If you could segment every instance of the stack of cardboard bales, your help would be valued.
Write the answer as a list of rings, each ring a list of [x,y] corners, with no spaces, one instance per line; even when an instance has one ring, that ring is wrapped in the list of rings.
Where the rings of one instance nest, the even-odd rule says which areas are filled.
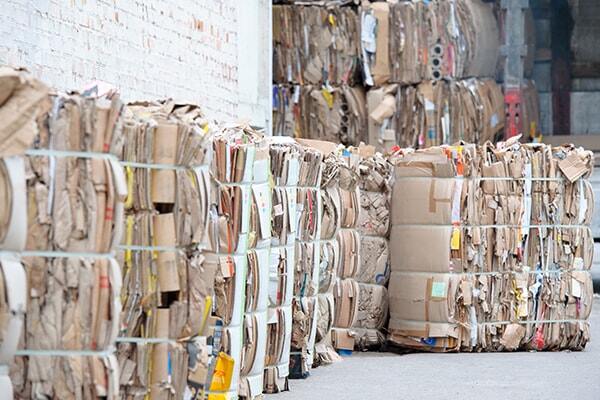
[[[336,5],[277,5],[273,7],[273,17],[274,85],[273,90],[274,134],[352,144],[366,140],[365,132],[367,120],[365,91],[360,85],[360,21],[355,7]]]
[[[24,251],[27,241],[27,195],[25,161],[23,155],[39,133],[37,119],[46,112],[50,105],[48,98],[48,88],[25,71],[2,67],[0,72],[0,229],[0,391],[8,398],[14,398],[13,386],[9,377],[8,368],[13,363],[22,332],[27,299],[27,280],[21,257],[18,253]],[[11,375],[18,375],[20,379],[25,379],[23,372],[13,371]],[[22,385],[17,388],[18,394],[24,390]]]
[[[333,290],[335,303],[334,307],[335,311],[331,336],[333,347],[338,350],[352,351],[354,347],[354,333],[351,329],[358,316],[359,286],[355,279],[360,270],[360,238],[357,228],[361,210],[360,203],[358,165],[361,159],[355,149],[342,149],[340,157],[342,167],[339,169],[340,223],[340,229],[337,236],[340,248],[337,275]]]
[[[355,347],[362,350],[367,349],[379,348],[385,341],[385,336],[382,331],[387,321],[388,313],[388,294],[386,289],[390,275],[388,238],[390,223],[390,199],[392,187],[393,170],[390,161],[379,153],[373,153],[372,148],[366,147],[360,147],[361,159],[359,169],[360,179],[359,183],[360,193],[360,217],[358,223],[358,230],[360,235],[361,261],[360,270],[356,277],[360,291],[359,296],[357,318],[352,327],[355,333]]]
[[[258,217],[258,213],[251,210],[254,204],[252,187],[254,179],[255,163],[262,163],[264,168],[268,168],[268,164],[264,164],[266,148],[263,136],[247,126],[227,125],[212,136],[213,155],[210,170],[212,187],[209,211],[208,245],[204,255],[208,264],[215,270],[215,302],[210,323],[213,330],[213,353],[219,357],[213,368],[214,377],[210,386],[210,393],[228,397],[237,396],[240,385],[247,385],[240,377],[242,365],[246,368],[244,372],[253,372],[253,365],[249,368],[245,362],[248,355],[248,338],[249,332],[244,332],[244,328],[253,323],[246,320],[245,311],[248,305],[249,317],[255,310],[261,312],[263,304],[259,305],[258,294],[251,298],[257,302],[247,305],[245,298],[247,279],[261,279],[257,271],[259,261],[255,251],[248,250],[267,234],[264,230],[259,234],[250,230],[258,225],[251,224],[251,216]],[[259,286],[250,289],[260,291]],[[261,268],[269,268],[264,263]],[[253,330],[252,334],[257,334],[258,330]],[[266,335],[266,324],[263,328]]]
[[[425,1],[363,4],[361,15],[362,25],[362,50],[366,85],[374,86],[367,95],[369,118],[369,143],[384,151],[397,144],[406,147],[426,147],[461,140],[480,142],[493,139],[504,128],[504,103],[501,88],[491,78],[495,77],[500,43],[499,29],[492,7],[479,0],[459,0],[455,2],[439,1]]]
[[[292,301],[292,330],[289,377],[295,379],[308,377],[309,371],[313,365],[317,318],[320,253],[321,217],[322,211],[320,189],[321,183],[323,154],[318,145],[309,140],[298,140],[303,147],[303,153],[300,162],[300,173],[298,184],[296,209],[298,221],[295,257],[294,290],[294,297]]]
[[[394,146],[422,148],[461,140],[480,143],[500,137],[505,125],[504,98],[501,86],[494,79],[500,75],[500,31],[492,3],[479,0],[434,1],[424,0],[390,2],[365,0],[358,6],[349,2],[294,2],[290,5],[276,5],[273,11],[274,84],[273,89],[273,134],[318,139],[355,146],[362,141],[388,151]],[[535,88],[530,80],[523,86],[520,129],[526,136],[535,136],[539,130],[539,112]],[[527,63],[533,59],[532,34],[528,31]]]
[[[214,270],[205,266],[201,251],[206,246],[210,181],[208,174],[209,154],[207,141],[209,126],[198,107],[190,105],[179,105],[166,101],[129,104],[123,129],[125,141],[122,157],[130,190],[126,203],[127,210],[121,256],[124,267],[122,297],[124,305],[118,351],[121,393],[130,396],[149,396],[153,398],[182,398],[187,389],[196,392],[206,389],[209,357],[206,339],[208,314],[212,304]]]
[[[332,346],[331,337],[335,314],[335,304],[333,292],[337,276],[340,258],[340,245],[338,237],[341,221],[341,209],[339,187],[339,169],[343,166],[341,158],[337,154],[336,144],[323,142],[322,146],[326,152],[323,164],[323,178],[321,184],[322,211],[320,260],[317,329],[316,334],[315,365],[327,365],[339,360],[339,357]]]
[[[268,294],[269,307],[267,325],[267,336],[264,379],[264,392],[269,393],[275,393],[287,390],[287,380],[289,373],[290,352],[292,329],[292,299],[294,287],[295,249],[297,229],[296,202],[300,169],[300,160],[303,154],[302,147],[292,139],[286,138],[272,137],[270,141],[270,149],[271,171],[273,179],[272,200],[272,234]]]
[[[592,152],[568,146],[554,148],[544,145],[524,145],[513,140],[497,145],[436,147],[405,155],[396,166],[393,199],[391,241],[392,269],[389,288],[390,300],[389,340],[397,345],[431,351],[477,351],[582,349],[590,337],[588,319],[592,304],[592,283],[589,271],[593,252],[593,242],[589,226],[593,209],[593,192],[587,179],[591,173],[593,161]],[[417,251],[424,246],[427,251]]]
[[[114,92],[107,97],[94,98],[77,95],[56,95],[51,97],[51,111],[42,115],[35,133],[34,149],[26,152],[26,197],[17,206],[27,209],[27,229],[25,250],[21,253],[27,277],[25,328],[20,341],[20,349],[11,369],[11,376],[15,389],[15,398],[116,398],[119,388],[118,365],[112,351],[118,334],[121,312],[120,291],[122,270],[112,254],[121,239],[124,214],[124,202],[127,191],[124,175],[115,155],[120,154],[122,143],[122,102]]]
[[[266,139],[257,142],[252,174],[251,212],[249,233],[249,248],[247,256],[247,268],[245,282],[245,312],[243,326],[243,342],[241,364],[241,377],[239,389],[239,397],[249,399],[254,399],[262,396],[267,336],[268,302],[268,295],[272,218],[271,197],[270,146]]]

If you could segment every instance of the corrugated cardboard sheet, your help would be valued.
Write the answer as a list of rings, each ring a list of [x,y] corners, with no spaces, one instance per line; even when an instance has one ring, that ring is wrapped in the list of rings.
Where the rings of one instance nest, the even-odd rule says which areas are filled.
[[[592,304],[592,284],[589,272],[593,250],[590,227],[593,197],[589,182],[593,161],[592,153],[568,146],[552,148],[545,145],[521,145],[515,139],[497,145],[436,147],[406,155],[396,166],[393,199],[391,245],[392,272],[389,286],[390,306],[389,339],[398,345],[434,351],[495,351],[525,349],[550,350],[583,348],[589,337],[588,319]],[[417,251],[425,245],[427,251]]]

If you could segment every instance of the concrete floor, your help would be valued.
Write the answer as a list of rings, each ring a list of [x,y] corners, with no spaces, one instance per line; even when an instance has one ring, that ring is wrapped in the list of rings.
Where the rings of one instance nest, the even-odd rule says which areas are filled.
[[[290,392],[267,396],[267,400],[342,399],[346,400],[371,399],[403,399],[414,400],[423,399],[442,400],[446,399],[477,400],[537,399],[550,400],[559,399],[600,400],[600,299],[596,298],[592,314],[592,340],[584,352],[468,354],[422,354],[398,355],[386,353],[356,353],[337,364],[312,370],[309,379],[290,381]]]

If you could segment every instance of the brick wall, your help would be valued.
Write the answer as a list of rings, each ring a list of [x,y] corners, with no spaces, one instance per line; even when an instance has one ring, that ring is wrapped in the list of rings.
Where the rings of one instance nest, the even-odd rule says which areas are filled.
[[[253,21],[244,24],[246,16],[245,7],[257,8],[258,15],[253,15],[253,19],[270,20],[270,6],[264,0],[148,0],[2,0],[0,11],[0,63],[25,66],[45,81],[59,89],[80,88],[92,80],[101,80],[117,86],[126,100],[149,99],[169,96],[179,100],[192,101],[201,105],[212,117],[224,120],[240,119],[240,98],[249,98],[242,93],[249,83],[240,81],[240,69],[245,67],[239,56],[243,46],[251,45],[269,57],[269,43],[256,42],[270,40],[270,36],[252,35],[240,30],[240,26],[253,26]],[[264,90],[256,90],[250,101],[260,103],[254,115],[243,115],[263,126],[268,126],[268,105],[264,98],[269,96],[267,74]],[[253,69],[264,74],[264,67],[257,66]],[[251,74],[243,79],[257,79]]]

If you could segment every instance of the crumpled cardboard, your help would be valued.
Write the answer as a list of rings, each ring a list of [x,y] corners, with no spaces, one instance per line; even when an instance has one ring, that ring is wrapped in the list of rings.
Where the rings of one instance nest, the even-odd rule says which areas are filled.
[[[458,79],[470,77],[494,77],[500,48],[500,37],[498,25],[491,5],[479,0],[459,0],[455,2],[438,1],[428,2],[423,1],[405,2],[397,2],[390,5],[390,29],[389,39],[390,45],[391,83],[413,84],[425,80]]]
[[[10,67],[0,66],[0,122],[0,157],[4,157],[23,154],[26,149],[30,148],[39,130],[37,122],[38,118],[49,110],[51,103],[48,96],[49,88],[41,82],[33,77],[24,69],[15,69]]]
[[[317,326],[318,294],[320,259],[321,252],[319,241],[321,234],[322,208],[321,195],[321,184],[323,176],[323,160],[337,145],[321,141],[304,139],[296,139],[302,147],[303,153],[300,159],[300,170],[297,195],[297,209],[298,229],[295,252],[294,295],[292,303],[292,315],[293,319],[291,345],[289,377],[293,379],[307,378],[315,357],[315,342]]]
[[[335,86],[299,85],[293,86],[277,85],[273,87],[274,105],[273,111],[274,125],[274,135],[296,137],[347,144],[357,144],[361,141],[366,141],[367,118],[366,97],[364,89],[359,86]]]
[[[303,148],[290,138],[271,137],[269,142],[270,148],[270,164],[274,185],[272,192],[272,235],[268,293],[269,308],[268,313],[266,351],[263,389],[267,393],[276,393],[288,390],[287,380],[289,373],[290,352],[292,331],[292,303],[294,279],[295,255],[295,243],[297,231],[297,213],[296,204],[297,188],[300,172],[300,160],[303,155]]]
[[[520,144],[517,137],[503,143],[434,147],[403,156],[396,160],[395,180],[392,205],[390,303],[389,340],[395,345],[432,351],[582,350],[589,339],[588,319],[593,299],[589,270],[593,253],[590,228],[593,194],[588,179],[593,169],[593,153],[571,146],[552,147],[538,144]],[[414,251],[426,243],[427,252]]]
[[[483,143],[488,140],[493,140],[503,133],[505,118],[503,93],[500,86],[490,79],[469,79],[456,81],[424,81],[414,86],[402,86],[397,89],[395,111],[390,121],[386,123],[396,132],[393,140],[388,139],[393,136],[373,119],[376,110],[380,109],[388,95],[380,96],[369,101],[370,128],[369,137],[376,139],[370,143],[382,150],[388,150],[395,144],[405,147],[421,148],[456,142],[461,140],[478,143]]]
[[[140,343],[121,341],[116,349],[120,370],[120,392],[129,396],[149,396],[153,399],[181,398],[186,390],[196,391],[206,389],[210,379],[208,370],[211,359],[206,342],[209,315],[207,311],[215,301],[215,277],[219,268],[219,260],[201,253],[199,246],[208,245],[209,207],[211,188],[208,172],[208,136],[210,128],[200,109],[195,105],[179,104],[167,100],[155,102],[139,102],[128,104],[122,132],[126,138],[121,157],[127,163],[140,163],[125,167],[130,192],[126,201],[127,213],[120,256],[124,265],[123,289],[121,295],[124,303],[121,336],[128,338],[140,338]],[[181,340],[180,343],[143,343],[144,338]],[[164,169],[150,168],[152,164],[164,166]],[[157,251],[152,250],[153,245],[162,249]],[[131,250],[130,246],[141,246]]]
[[[122,171],[115,159],[99,156],[89,158],[64,155],[52,156],[41,155],[25,157],[26,198],[19,206],[27,209],[27,239],[24,249],[35,252],[90,253],[89,257],[75,255],[51,257],[31,256],[23,258],[28,284],[25,327],[19,346],[28,351],[49,351],[49,356],[30,356],[16,358],[11,368],[16,398],[22,399],[40,396],[51,398],[116,398],[118,389],[117,366],[113,356],[59,356],[50,354],[57,351],[106,351],[113,347],[118,334],[121,312],[120,292],[122,283],[121,268],[114,258],[93,256],[112,252],[121,241],[124,208],[127,192],[126,182]],[[122,104],[115,93],[108,97],[94,98],[73,95],[55,95],[45,100],[53,104],[51,111],[40,116],[35,141],[38,150],[53,150],[118,153],[122,144],[121,119]]]
[[[345,84],[353,84],[357,71],[360,66],[360,21],[357,13],[350,7],[333,6],[275,5],[273,9],[273,71],[274,81],[279,83],[318,84],[322,82],[328,82],[334,85]]]

